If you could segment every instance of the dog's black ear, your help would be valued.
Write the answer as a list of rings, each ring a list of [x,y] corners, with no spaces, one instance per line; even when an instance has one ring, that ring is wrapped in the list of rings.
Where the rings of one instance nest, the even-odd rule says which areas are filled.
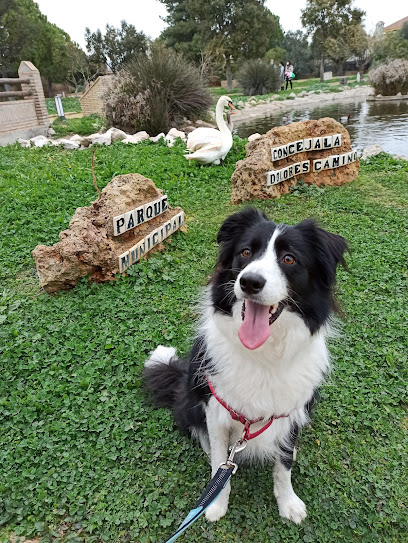
[[[298,228],[306,238],[308,242],[313,248],[313,253],[316,258],[316,263],[319,269],[320,274],[326,285],[330,287],[334,285],[336,277],[336,270],[339,263],[347,270],[347,266],[344,258],[345,252],[349,250],[346,240],[338,234],[334,234],[319,227],[313,219],[306,219],[294,227]]]
[[[241,211],[229,216],[223,223],[217,235],[217,242],[220,244],[230,241],[241,235],[245,228],[249,227],[261,221],[268,220],[267,216],[256,209],[252,207],[246,207]]]
[[[341,236],[327,231],[323,229],[318,227],[320,237],[323,241],[325,247],[335,261],[336,265],[340,264],[347,269],[347,266],[344,257],[345,254],[349,249],[348,245],[345,239]]]

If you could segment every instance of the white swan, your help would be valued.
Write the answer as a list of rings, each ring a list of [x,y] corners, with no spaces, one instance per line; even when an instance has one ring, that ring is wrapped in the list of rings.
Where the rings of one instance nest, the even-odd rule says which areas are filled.
[[[219,129],[206,128],[200,127],[189,134],[187,142],[187,148],[190,153],[184,156],[187,160],[194,160],[203,164],[220,164],[231,148],[233,140],[231,132],[226,123],[223,116],[224,107],[229,107],[235,109],[229,96],[222,96],[218,101],[216,108],[216,122]]]

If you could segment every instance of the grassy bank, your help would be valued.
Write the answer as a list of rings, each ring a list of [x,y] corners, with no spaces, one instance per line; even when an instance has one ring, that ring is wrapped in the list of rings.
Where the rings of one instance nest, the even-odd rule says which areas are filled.
[[[118,143],[97,149],[96,175],[101,188],[119,173],[138,172],[153,179],[169,196],[170,205],[184,207],[189,232],[175,234],[167,250],[130,269],[128,276],[108,284],[91,284],[84,280],[74,289],[51,297],[39,291],[31,251],[39,243],[54,244],[78,206],[86,206],[96,197],[90,171],[91,149],[73,152],[57,148],[21,149],[15,146],[0,149],[0,223],[2,231],[0,274],[2,284],[0,307],[0,520],[5,540],[11,532],[27,537],[42,536],[54,541],[160,542],[177,526],[209,480],[209,464],[198,446],[175,432],[169,412],[150,408],[142,389],[141,368],[148,353],[159,343],[174,345],[184,354],[190,346],[195,301],[216,260],[215,236],[222,220],[237,208],[230,205],[230,180],[236,161],[244,156],[244,141],[236,139],[225,166],[199,167],[184,160],[181,142],[171,149],[148,141],[132,147]],[[292,224],[306,217],[316,217],[323,226],[346,237],[352,249],[348,271],[339,272],[339,292],[345,315],[341,338],[331,341],[334,369],[322,390],[322,400],[315,413],[312,425],[303,432],[292,478],[295,489],[308,506],[308,519],[299,527],[280,519],[272,492],[272,468],[241,467],[233,481],[228,516],[213,526],[200,519],[179,541],[258,542],[362,542],[403,543],[407,531],[406,500],[406,367],[407,247],[408,165],[382,154],[363,165],[358,179],[349,185],[322,189],[304,187],[278,200],[253,203],[276,221]]]
[[[64,121],[57,119],[51,124],[55,132],[55,137],[63,137],[75,134],[85,136],[99,131],[104,124],[104,120],[99,116],[95,114],[89,116],[85,116],[80,118],[67,119]]]
[[[281,90],[276,93],[270,93],[262,95],[248,96],[243,94],[241,88],[234,88],[230,94],[226,89],[219,87],[212,87],[211,91],[216,98],[226,94],[230,95],[235,105],[240,102],[245,103],[252,101],[253,105],[257,104],[275,97],[274,100],[281,101],[294,98],[289,96],[293,94],[297,95],[303,91],[309,92],[313,91],[315,94],[326,93],[341,93],[345,87],[339,84],[340,77],[336,77],[323,83],[316,78],[302,80],[292,79],[293,89]],[[361,83],[357,83],[356,76],[351,76],[347,78],[349,88],[354,88],[360,86],[367,84],[363,79]]]

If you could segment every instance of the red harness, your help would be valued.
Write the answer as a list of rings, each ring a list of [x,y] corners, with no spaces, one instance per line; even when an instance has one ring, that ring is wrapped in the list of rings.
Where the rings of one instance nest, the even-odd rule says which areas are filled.
[[[243,415],[239,413],[234,410],[224,401],[216,394],[214,387],[209,378],[207,377],[209,387],[212,394],[215,398],[230,414],[233,420],[238,421],[244,425],[244,430],[243,439],[247,441],[256,437],[261,434],[270,427],[275,420],[281,418],[288,417],[289,415],[272,416],[268,422],[260,429],[254,433],[250,433],[249,429],[252,424],[259,422],[264,419],[262,417],[254,420],[249,420]]]

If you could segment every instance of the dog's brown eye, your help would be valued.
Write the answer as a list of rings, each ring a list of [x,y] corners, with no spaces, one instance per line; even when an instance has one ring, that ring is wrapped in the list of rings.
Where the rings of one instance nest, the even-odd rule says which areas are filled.
[[[295,259],[292,255],[288,254],[283,257],[283,262],[290,265],[295,263]]]
[[[246,248],[242,250],[241,254],[242,256],[247,258],[251,256],[251,254],[252,254],[250,249]]]

